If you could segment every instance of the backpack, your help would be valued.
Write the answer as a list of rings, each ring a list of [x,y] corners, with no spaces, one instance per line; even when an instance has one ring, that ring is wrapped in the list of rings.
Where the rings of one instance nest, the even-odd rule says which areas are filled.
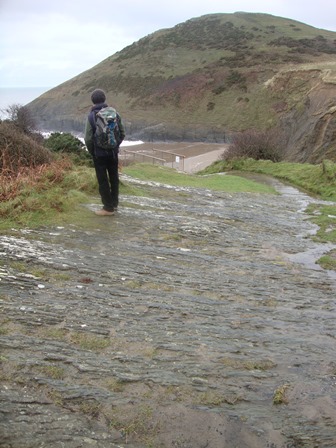
[[[104,149],[108,151],[113,151],[118,150],[121,141],[119,123],[119,119],[118,115],[116,111],[113,107],[104,107],[97,112],[95,116],[95,127],[96,125],[94,136],[95,142],[97,147]]]

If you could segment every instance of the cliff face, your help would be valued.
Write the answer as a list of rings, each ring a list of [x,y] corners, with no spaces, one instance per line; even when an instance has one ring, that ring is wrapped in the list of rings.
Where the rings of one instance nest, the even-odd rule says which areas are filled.
[[[279,115],[279,125],[283,128],[288,139],[287,143],[288,155],[289,160],[301,162],[318,163],[325,159],[336,160],[336,72],[327,65],[318,69],[308,67],[304,70],[280,73],[267,84],[272,95],[280,94],[284,97],[283,110]]]
[[[107,93],[108,102],[117,108],[125,122],[128,138],[148,140],[227,141],[232,133],[248,129],[267,129],[280,126],[284,129],[292,160],[315,162],[327,157],[335,159],[336,55],[336,33],[317,29],[295,21],[263,14],[236,13],[210,15],[190,20],[171,29],[159,31],[146,37],[103,61],[98,65],[44,94],[29,105],[41,128],[57,130],[83,132],[86,115],[90,108],[90,94],[95,87],[103,88]]]

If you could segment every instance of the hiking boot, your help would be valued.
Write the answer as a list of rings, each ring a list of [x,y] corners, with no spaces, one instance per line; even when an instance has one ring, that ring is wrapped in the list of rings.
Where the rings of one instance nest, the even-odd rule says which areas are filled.
[[[95,214],[101,216],[110,216],[114,214],[114,211],[109,211],[104,209],[100,209],[102,210],[95,211]]]

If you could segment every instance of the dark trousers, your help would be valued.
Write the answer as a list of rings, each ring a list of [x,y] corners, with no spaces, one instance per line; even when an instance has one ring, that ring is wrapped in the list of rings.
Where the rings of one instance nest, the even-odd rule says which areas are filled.
[[[94,164],[97,178],[99,186],[99,191],[103,205],[103,208],[108,211],[113,211],[114,208],[118,207],[119,195],[119,184],[118,161],[118,155],[106,157],[96,157],[94,160]]]

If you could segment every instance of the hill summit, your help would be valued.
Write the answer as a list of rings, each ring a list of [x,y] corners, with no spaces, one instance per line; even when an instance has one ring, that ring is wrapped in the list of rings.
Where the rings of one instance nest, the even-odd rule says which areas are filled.
[[[28,105],[43,129],[83,131],[85,118],[90,106],[90,93],[97,87],[106,90],[109,103],[116,107],[125,121],[128,138],[148,140],[178,140],[227,141],[232,133],[252,128],[264,130],[276,127],[285,130],[286,144],[290,147],[293,160],[315,162],[327,157],[336,160],[336,120],[336,33],[315,28],[299,22],[266,14],[238,12],[233,14],[213,14],[191,19],[172,28],[160,30],[143,38],[111,56],[92,68],[47,92]]]

